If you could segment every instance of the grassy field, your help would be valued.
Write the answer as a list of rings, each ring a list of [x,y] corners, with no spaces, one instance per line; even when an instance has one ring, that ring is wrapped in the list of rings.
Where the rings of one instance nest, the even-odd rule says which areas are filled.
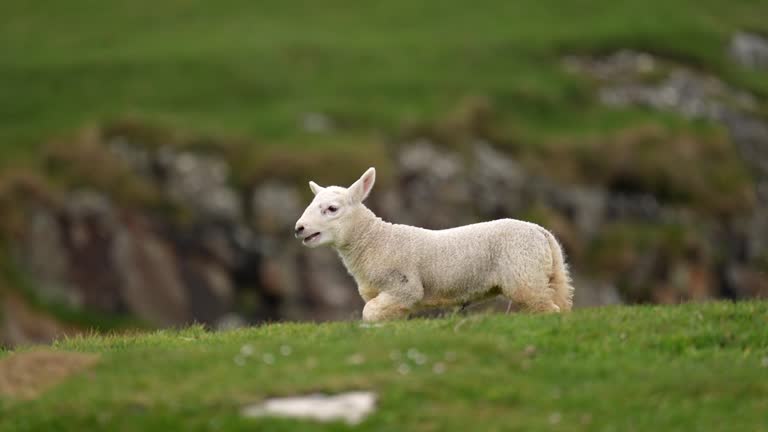
[[[33,400],[21,400],[12,396],[1,399],[0,430],[17,432],[39,430],[75,431],[88,430],[345,430],[344,423],[318,424],[282,419],[244,419],[239,414],[242,407],[268,396],[351,390],[373,390],[380,396],[376,412],[358,427],[368,430],[677,430],[767,431],[768,419],[768,302],[746,302],[658,307],[621,307],[583,310],[564,316],[455,316],[442,319],[404,321],[371,328],[354,321],[325,324],[277,324],[223,333],[209,333],[200,328],[130,336],[98,336],[68,340],[55,344],[53,353],[79,352],[96,354],[96,364],[87,372],[78,374]],[[11,358],[31,351],[0,353],[0,367]]]
[[[768,82],[759,75],[730,66],[724,50],[729,36],[738,29],[767,30],[768,3],[752,1],[677,0],[660,2],[596,0],[573,2],[551,0],[485,1],[470,5],[456,0],[413,3],[401,0],[373,4],[336,0],[322,2],[230,0],[214,4],[199,0],[136,1],[122,4],[77,0],[69,1],[4,1],[0,20],[0,158],[13,161],[17,155],[32,155],[40,142],[90,123],[129,116],[202,132],[242,136],[264,145],[325,146],[332,144],[347,148],[366,144],[373,137],[406,123],[446,113],[467,97],[488,97],[512,129],[532,136],[609,130],[652,118],[643,111],[609,111],[594,104],[587,82],[564,73],[560,56],[570,52],[599,52],[624,47],[648,50],[678,58],[721,75],[730,82],[768,96]],[[321,140],[301,130],[300,120],[307,112],[327,112],[341,125],[332,135]]]
[[[379,142],[405,125],[442,117],[475,98],[489,100],[508,140],[564,142],[580,135],[605,134],[647,123],[695,128],[699,125],[645,110],[610,110],[596,104],[590,82],[565,72],[561,61],[564,54],[608,52],[622,47],[650,51],[710,72],[767,100],[768,82],[763,75],[730,65],[724,49],[731,34],[740,29],[768,32],[768,2],[744,0],[589,1],[537,0],[462,2],[453,0],[424,2],[274,1],[137,0],[132,2],[3,1],[0,20],[0,169],[37,156],[43,142],[87,125],[128,117],[197,133],[239,137],[238,160],[267,149],[311,160],[294,170],[304,177],[307,164],[326,167],[313,157],[334,150],[365,155],[364,167],[383,154]],[[482,316],[408,321],[367,328],[356,322],[325,324],[279,324],[225,333],[209,333],[200,328],[127,336],[97,336],[56,343],[53,353],[93,353],[96,364],[29,401],[12,394],[0,397],[0,431],[161,430],[345,429],[344,424],[316,425],[284,420],[241,419],[240,408],[268,396],[355,389],[374,389],[380,396],[377,412],[361,426],[376,430],[546,430],[768,430],[768,302],[660,307],[630,307],[583,310],[567,316]],[[313,111],[330,115],[338,126],[322,136],[301,129],[302,118]],[[428,359],[420,366],[406,355],[415,348]],[[0,377],[3,362],[18,354],[0,350]],[[242,358],[243,347],[253,347],[253,355]],[[251,176],[254,166],[236,167]]]

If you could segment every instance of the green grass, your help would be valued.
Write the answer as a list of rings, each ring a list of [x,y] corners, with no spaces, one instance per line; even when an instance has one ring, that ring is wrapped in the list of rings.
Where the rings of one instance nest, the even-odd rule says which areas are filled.
[[[89,372],[74,377],[33,401],[2,400],[1,431],[164,430],[346,430],[343,424],[322,425],[291,420],[240,418],[240,408],[269,396],[365,389],[375,390],[380,397],[376,412],[360,426],[368,430],[665,430],[768,431],[768,369],[763,365],[768,354],[768,302],[717,303],[674,307],[619,307],[583,310],[565,316],[487,315],[389,323],[381,327],[365,328],[355,321],[324,324],[275,324],[223,333],[209,333],[198,327],[133,336],[96,336],[71,339],[55,344],[55,350],[101,353],[101,362]],[[256,351],[243,367],[235,365],[234,359],[246,343]],[[405,355],[412,347],[427,355],[427,364],[417,365]],[[361,365],[348,364],[348,357],[359,354],[366,359]],[[432,367],[437,361],[445,363],[446,372],[435,375]],[[261,357],[268,352],[276,357],[273,365],[264,364]],[[401,363],[409,364],[410,372],[404,376],[396,370]],[[292,348],[289,356],[280,355],[282,345]],[[403,359],[392,361],[392,352],[400,353]]]
[[[657,116],[641,111],[612,113],[594,104],[588,84],[563,72],[559,59],[566,52],[600,52],[625,47],[649,50],[678,58],[724,76],[730,82],[768,96],[768,82],[761,75],[729,66],[724,49],[730,33],[741,28],[767,31],[768,2],[708,0],[633,1],[594,0],[574,2],[555,0],[482,1],[469,4],[456,0],[413,3],[405,0],[371,3],[334,0],[321,2],[232,0],[214,3],[198,0],[136,1],[116,4],[85,0],[64,1],[4,1],[0,20],[0,156],[7,161],[34,153],[40,142],[86,124],[129,115],[196,131],[232,134],[256,139],[264,145],[305,146],[316,140],[297,126],[304,112],[325,111],[342,121],[341,137],[392,131],[403,123],[430,118],[448,111],[467,96],[487,96],[502,113],[502,122],[531,135],[600,131],[643,121],[656,121]]]

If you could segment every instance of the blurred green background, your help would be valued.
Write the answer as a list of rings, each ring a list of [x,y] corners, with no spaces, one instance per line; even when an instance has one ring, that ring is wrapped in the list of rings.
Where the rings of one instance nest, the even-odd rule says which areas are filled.
[[[86,124],[130,115],[193,130],[246,137],[267,145],[312,146],[317,142],[296,127],[304,112],[327,112],[344,119],[347,126],[337,139],[345,145],[365,145],[357,136],[390,131],[409,121],[421,121],[446,112],[466,96],[490,97],[505,121],[536,137],[607,131],[642,121],[664,121],[644,112],[614,112],[593,104],[588,84],[566,73],[561,66],[562,55],[573,53],[607,53],[624,47],[657,53],[690,63],[761,96],[768,95],[764,73],[742,69],[729,62],[723,50],[732,34],[740,30],[765,30],[766,6],[759,1],[672,1],[649,5],[641,1],[530,1],[465,3],[456,1],[413,4],[398,1],[373,4],[340,1],[318,2],[225,1],[214,5],[204,1],[170,1],[109,4],[79,0],[74,2],[4,2],[0,26],[3,96],[0,106],[0,138],[7,156],[32,153],[44,140]]]

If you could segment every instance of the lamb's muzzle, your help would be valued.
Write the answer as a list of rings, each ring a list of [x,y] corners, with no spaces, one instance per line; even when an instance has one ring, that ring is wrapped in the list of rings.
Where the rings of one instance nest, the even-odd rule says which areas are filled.
[[[564,312],[571,309],[573,290],[561,247],[550,232],[536,224],[512,219],[505,219],[436,231],[385,222],[373,214],[363,203],[375,183],[375,170],[371,168],[349,188],[334,186],[322,187],[310,181],[310,187],[315,197],[297,223],[295,234],[308,248],[328,244],[337,250],[344,264],[357,283],[359,293],[366,302],[362,315],[365,320],[382,320],[406,317],[409,312],[424,308],[460,305],[501,293],[524,310],[543,312]]]

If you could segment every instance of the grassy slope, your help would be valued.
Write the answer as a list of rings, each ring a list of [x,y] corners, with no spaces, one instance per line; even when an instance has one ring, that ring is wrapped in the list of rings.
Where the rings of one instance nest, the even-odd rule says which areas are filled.
[[[723,49],[730,33],[741,28],[767,30],[768,3],[752,1],[676,0],[654,2],[599,0],[576,2],[553,0],[486,1],[472,4],[455,0],[412,3],[404,0],[370,3],[335,0],[320,2],[230,0],[213,4],[200,0],[137,1],[117,4],[86,0],[61,1],[5,1],[0,16],[0,158],[30,153],[41,140],[87,123],[129,114],[203,131],[249,136],[280,144],[310,145],[316,138],[299,132],[298,119],[307,111],[328,112],[346,120],[347,128],[337,136],[323,141],[351,147],[374,132],[390,130],[402,122],[442,113],[469,95],[489,96],[515,128],[538,132],[602,130],[641,120],[650,114],[638,112],[609,112],[593,105],[584,83],[563,73],[559,60],[562,52],[603,50],[626,46],[657,51],[692,60],[766,96],[768,83],[757,74],[728,67]]]
[[[566,316],[477,316],[389,323],[379,328],[363,328],[356,322],[324,324],[278,324],[211,335],[197,327],[179,332],[167,331],[132,337],[95,337],[69,340],[57,344],[56,349],[102,353],[102,361],[92,372],[73,378],[36,401],[20,403],[6,400],[0,426],[2,431],[55,430],[254,430],[263,425],[272,430],[344,430],[343,424],[317,425],[285,420],[248,420],[238,417],[239,407],[270,395],[290,395],[303,392],[372,389],[380,394],[379,410],[362,425],[371,430],[474,430],[481,425],[483,430],[768,430],[768,369],[762,364],[768,356],[768,302],[748,302],[660,307],[623,307],[582,310]],[[413,347],[428,355],[428,363],[420,366],[407,359],[411,372],[403,376],[395,370],[402,361],[390,360],[391,351],[405,352]],[[240,368],[233,361],[244,344],[252,345],[256,353]],[[348,365],[347,358],[361,353],[366,361],[360,365]],[[432,367],[437,360],[446,363],[446,373],[435,374]],[[266,365],[261,359],[266,352],[277,356],[274,365]],[[289,356],[279,354],[283,344],[293,349]],[[447,352],[455,352],[455,359],[445,359]],[[558,426],[549,422],[559,414]]]

